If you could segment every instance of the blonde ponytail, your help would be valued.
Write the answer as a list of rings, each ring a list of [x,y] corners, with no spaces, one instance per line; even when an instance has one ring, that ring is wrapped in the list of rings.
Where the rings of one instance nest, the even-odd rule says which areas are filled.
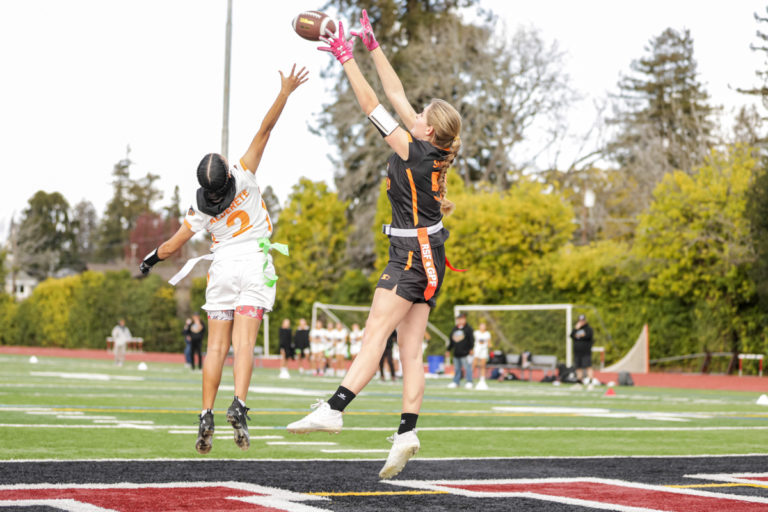
[[[428,110],[427,124],[434,128],[434,144],[438,147],[448,151],[448,155],[441,161],[438,179],[439,193],[441,200],[441,212],[445,215],[450,214],[455,208],[455,204],[446,198],[447,190],[447,171],[454,161],[461,146],[460,132],[461,128],[461,116],[455,108],[443,100],[433,99]]]

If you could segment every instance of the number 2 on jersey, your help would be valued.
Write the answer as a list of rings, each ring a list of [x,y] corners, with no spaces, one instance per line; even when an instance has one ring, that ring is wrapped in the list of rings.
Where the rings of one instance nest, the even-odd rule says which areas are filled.
[[[253,227],[250,223],[250,219],[248,215],[245,211],[241,210],[237,210],[231,214],[227,217],[226,224],[229,227],[233,226],[237,220],[240,222],[240,227],[232,236],[233,238],[245,232]]]

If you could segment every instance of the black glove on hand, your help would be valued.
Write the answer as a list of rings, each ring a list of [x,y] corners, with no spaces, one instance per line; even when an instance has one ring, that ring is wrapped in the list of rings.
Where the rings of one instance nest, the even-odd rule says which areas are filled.
[[[156,248],[146,256],[139,266],[139,270],[143,275],[147,275],[150,271],[152,266],[153,266],[160,261],[163,261],[157,256],[158,249]]]

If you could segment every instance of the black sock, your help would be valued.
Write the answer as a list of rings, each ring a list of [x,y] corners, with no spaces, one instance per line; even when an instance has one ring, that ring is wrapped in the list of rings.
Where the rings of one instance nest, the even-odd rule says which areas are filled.
[[[337,390],[334,394],[328,401],[328,403],[331,409],[339,411],[344,411],[345,407],[355,398],[356,394],[351,391],[343,386],[339,386]]]
[[[410,413],[401,413],[401,419],[398,431],[398,435],[403,434],[407,432],[415,429],[418,417],[418,414]]]

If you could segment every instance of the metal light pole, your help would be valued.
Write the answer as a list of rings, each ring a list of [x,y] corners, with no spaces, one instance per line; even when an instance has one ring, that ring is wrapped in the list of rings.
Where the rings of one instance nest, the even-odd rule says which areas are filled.
[[[225,49],[224,91],[223,98],[223,113],[222,124],[221,147],[221,153],[226,160],[228,153],[229,102],[230,82],[231,41],[232,27],[232,0],[227,0],[227,15]]]

